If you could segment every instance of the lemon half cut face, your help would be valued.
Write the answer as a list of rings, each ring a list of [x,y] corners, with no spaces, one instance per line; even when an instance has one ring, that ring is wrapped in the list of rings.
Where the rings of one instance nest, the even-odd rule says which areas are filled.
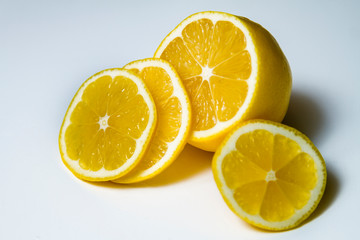
[[[277,43],[270,33],[259,25],[245,18],[234,16],[230,14],[217,12],[203,12],[192,15],[183,21],[165,38],[156,51],[155,56],[169,61],[177,71],[186,88],[192,105],[193,115],[192,131],[188,142],[195,146],[208,151],[215,151],[228,132],[239,122],[249,119],[260,118],[275,121],[281,121],[286,113],[290,97],[291,87],[291,74],[289,64]]]

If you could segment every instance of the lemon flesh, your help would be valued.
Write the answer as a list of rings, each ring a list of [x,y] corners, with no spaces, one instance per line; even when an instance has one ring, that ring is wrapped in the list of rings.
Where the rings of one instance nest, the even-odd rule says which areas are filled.
[[[192,128],[196,131],[212,129],[218,121],[226,121],[234,117],[243,103],[247,93],[248,85],[246,81],[249,77],[251,72],[251,62],[249,52],[245,49],[246,45],[244,34],[230,22],[224,21],[219,21],[215,23],[209,19],[200,19],[189,24],[183,29],[181,37],[174,39],[163,52],[160,57],[165,59],[175,66],[188,90],[193,103],[192,106],[196,114],[196,118]]]
[[[291,89],[291,77],[290,68],[284,55],[275,40],[265,29],[245,18],[237,17],[230,14],[217,12],[203,12],[192,15],[180,23],[162,42],[156,52],[154,56],[167,60],[175,67],[183,82],[189,95],[193,111],[192,133],[189,139],[189,143],[204,150],[215,151],[225,136],[236,124],[247,119],[260,118],[276,121],[281,121],[285,115],[289,101]]]
[[[151,97],[148,93],[141,79],[125,70],[112,69],[107,70],[95,75],[84,83],[75,96],[66,114],[60,133],[59,143],[62,157],[64,162],[76,176],[87,180],[104,181],[126,173],[139,161],[139,156],[143,154],[155,127],[156,118],[155,107]]]
[[[190,130],[191,115],[190,104],[186,91],[173,67],[168,63],[161,59],[147,59],[139,60],[128,64],[124,67],[139,75],[144,81],[153,97],[157,110],[158,118],[157,125],[148,148],[145,154],[140,162],[131,172],[114,181],[120,183],[129,183],[142,181],[156,176],[172,163],[185,146]]]
[[[250,223],[265,229],[278,230],[288,229],[299,224],[315,209],[324,191],[326,179],[326,170],[324,160],[311,142],[304,136],[293,129],[282,125],[264,121],[253,120],[242,124],[222,145],[214,157],[213,170],[215,179],[219,188],[228,204],[233,211]]]

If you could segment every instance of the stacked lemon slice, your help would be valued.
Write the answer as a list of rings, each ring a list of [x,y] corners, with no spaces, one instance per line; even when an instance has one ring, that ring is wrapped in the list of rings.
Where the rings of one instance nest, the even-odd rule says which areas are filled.
[[[168,166],[173,162],[185,146],[190,130],[191,117],[190,102],[179,76],[171,65],[165,61],[160,59],[146,59],[129,63],[124,68],[138,74],[144,81],[153,97],[156,107],[158,115],[158,120],[154,135],[151,140],[150,145],[140,163],[129,173],[125,176],[114,181],[120,183],[138,182],[152,177],[163,171]]]
[[[78,177],[86,180],[97,181],[104,181],[119,177],[130,171],[141,159],[155,129],[157,117],[155,105],[150,93],[141,78],[126,70],[120,69],[109,69],[96,74],[90,78],[83,84],[75,95],[66,113],[60,132],[59,140],[61,157],[66,166]]]

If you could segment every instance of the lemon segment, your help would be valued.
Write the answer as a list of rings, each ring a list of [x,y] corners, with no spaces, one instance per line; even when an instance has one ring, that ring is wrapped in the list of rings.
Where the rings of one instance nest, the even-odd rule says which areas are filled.
[[[218,12],[201,12],[190,16],[180,23],[162,42],[156,51],[154,56],[169,61],[175,68],[184,84],[189,95],[194,115],[189,143],[204,150],[215,151],[228,132],[239,122],[250,119],[261,118],[276,121],[281,121],[285,115],[290,98],[291,86],[291,74],[289,65],[284,55],[273,37],[259,25],[243,17],[237,17],[230,14]]]
[[[164,60],[160,59],[143,59],[127,64],[124,68],[128,69],[133,72],[139,75],[144,81],[152,95],[157,109],[158,120],[154,135],[147,151],[137,166],[130,172],[126,175],[113,181],[119,183],[130,183],[142,181],[154,177],[164,170],[175,160],[185,146],[190,131],[191,123],[191,114],[190,103],[185,89],[178,75],[172,66]]]
[[[283,230],[295,227],[308,217],[318,204],[323,194],[326,183],[326,169],[324,160],[316,148],[307,137],[294,129],[278,123],[262,120],[251,120],[241,124],[229,134],[214,155],[212,167],[215,180],[220,191],[228,206],[238,215],[246,221],[261,228],[272,230]]]
[[[59,142],[61,156],[64,163],[77,177],[91,181],[104,181],[116,178],[129,172],[138,162],[145,151],[155,128],[157,116],[154,102],[143,81],[138,77],[127,70],[117,69],[109,69],[98,73],[86,80],[75,95],[67,111],[60,131]]]

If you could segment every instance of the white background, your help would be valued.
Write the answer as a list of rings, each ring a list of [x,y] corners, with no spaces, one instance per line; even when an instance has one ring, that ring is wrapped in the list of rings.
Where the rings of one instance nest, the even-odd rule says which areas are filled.
[[[262,239],[349,239],[358,236],[360,205],[360,96],[360,60],[360,5],[354,1],[228,1],[197,1],[191,0],[173,1],[34,1],[0,1],[0,168],[1,172],[0,191],[0,239]],[[122,66],[131,61],[151,56],[163,38],[183,19],[193,13],[206,10],[217,10],[245,16],[261,24],[271,32],[278,41],[290,63],[293,75],[293,93],[285,123],[295,127],[309,136],[324,156],[328,171],[328,185],[323,199],[318,208],[302,226],[290,231],[274,233],[259,230],[248,225],[233,214],[223,201],[213,180],[210,166],[212,154],[187,146],[177,161],[159,177],[146,183],[132,186],[87,183],[76,178],[62,165],[58,147],[58,133],[67,107],[78,88],[89,76],[103,69]]]

